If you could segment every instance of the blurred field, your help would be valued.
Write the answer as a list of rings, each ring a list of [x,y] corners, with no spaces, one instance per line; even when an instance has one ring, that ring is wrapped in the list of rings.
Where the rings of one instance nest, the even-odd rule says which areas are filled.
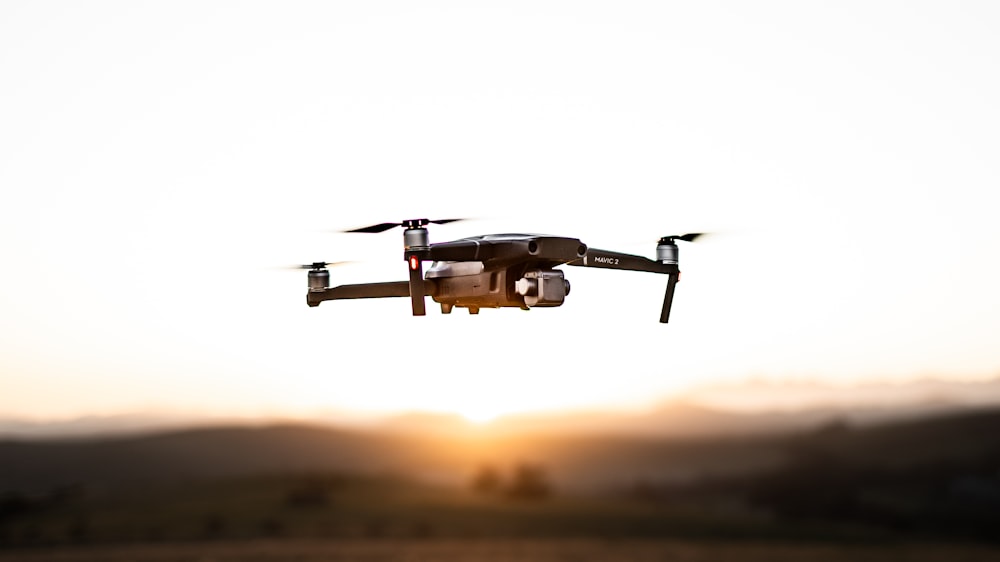
[[[681,537],[766,537],[870,539],[882,537],[877,530],[807,525],[786,525],[754,511],[709,503],[664,502],[620,495],[579,496],[554,494],[536,497],[514,497],[498,492],[487,494],[468,489],[429,485],[393,477],[323,474],[302,474],[178,483],[116,490],[70,489],[28,505],[0,522],[0,546],[45,546],[145,542],[254,540],[263,539],[304,539],[389,540],[600,537],[606,539]]]
[[[998,560],[1000,550],[969,546],[917,543],[889,545],[847,545],[755,542],[721,542],[554,540],[423,540],[417,541],[348,541],[326,542],[291,541],[220,543],[198,543],[65,548],[46,550],[19,550],[0,552],[0,560],[32,562],[115,562],[138,561],[163,562],[285,562],[380,562],[384,561],[473,562],[504,562],[677,561],[684,562],[721,561],[774,562],[807,560],[812,562],[843,561],[975,562]]]

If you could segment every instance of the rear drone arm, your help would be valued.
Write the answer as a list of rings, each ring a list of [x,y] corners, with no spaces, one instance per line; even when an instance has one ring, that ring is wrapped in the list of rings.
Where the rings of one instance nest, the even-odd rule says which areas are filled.
[[[410,282],[406,281],[391,282],[356,284],[343,285],[335,287],[312,289],[307,293],[307,304],[311,307],[318,306],[322,301],[349,299],[399,297],[410,297]],[[424,293],[428,295],[436,295],[436,287],[435,280],[423,280]]]
[[[679,279],[679,268],[676,262],[672,263],[656,261],[640,256],[605,250],[590,248],[582,258],[566,263],[571,266],[651,272],[668,275],[667,286],[661,311],[660,322],[667,323],[669,318],[675,286]]]

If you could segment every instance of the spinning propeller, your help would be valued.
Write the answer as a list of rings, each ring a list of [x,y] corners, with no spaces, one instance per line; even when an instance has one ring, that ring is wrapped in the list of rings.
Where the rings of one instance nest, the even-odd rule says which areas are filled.
[[[308,284],[310,290],[321,290],[326,289],[329,285],[330,274],[327,268],[340,266],[349,264],[355,262],[347,261],[340,261],[338,262],[314,262],[310,264],[304,264],[288,266],[284,266],[282,269],[308,270]]]
[[[468,219],[456,218],[458,219],[441,219],[437,220],[421,219],[414,219],[396,223],[386,222],[350,230],[341,231],[347,233],[378,233],[386,231],[396,227],[404,227],[411,229],[421,228],[431,223],[436,224],[446,224],[460,221]]]
[[[680,240],[688,242],[693,242],[700,237],[705,236],[707,233],[688,233],[681,235],[674,235],[662,237],[659,242],[661,244],[672,244],[674,240]]]
[[[335,267],[355,263],[352,261],[340,261],[336,262],[315,262],[308,264],[285,266],[281,269],[292,269],[296,270],[305,269],[305,270],[322,269],[330,267]]]

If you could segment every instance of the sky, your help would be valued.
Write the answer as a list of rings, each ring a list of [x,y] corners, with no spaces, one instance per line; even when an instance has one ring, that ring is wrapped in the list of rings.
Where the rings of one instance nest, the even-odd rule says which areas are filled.
[[[993,2],[184,2],[3,2],[0,16],[0,417],[46,419],[141,412],[254,416],[360,416],[419,410],[458,413],[477,420],[514,412],[601,407],[638,409],[701,386],[751,379],[849,385],[926,379],[977,381],[1000,375],[1000,264],[1000,205],[1000,6]],[[321,260],[359,262],[333,270],[333,284],[406,279],[399,232],[350,236],[337,230],[420,217],[476,219],[432,228],[432,242],[492,232],[535,232],[578,237],[590,246],[653,256],[659,236],[696,231],[715,235],[680,248],[682,276],[669,325],[657,323],[665,279],[653,274],[568,268],[573,290],[560,309],[496,310],[412,318],[406,299],[330,302],[307,308],[305,274],[275,267]]]

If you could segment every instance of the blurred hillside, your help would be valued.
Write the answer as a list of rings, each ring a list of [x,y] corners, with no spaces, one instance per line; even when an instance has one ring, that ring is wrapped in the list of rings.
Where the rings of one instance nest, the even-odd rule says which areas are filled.
[[[519,460],[544,464],[566,490],[602,490],[641,481],[685,483],[695,479],[756,473],[785,467],[805,457],[852,465],[910,467],[933,460],[967,459],[991,453],[1000,447],[1000,409],[983,409],[880,424],[859,424],[843,418],[828,418],[818,426],[799,423],[778,426],[772,416],[738,433],[691,437],[631,435],[627,433],[597,432],[525,431],[477,429],[466,424],[434,425],[436,431],[423,431],[421,424],[411,422],[405,431],[394,426],[371,429],[338,429],[313,425],[287,424],[263,427],[213,427],[125,437],[0,441],[0,491],[29,491],[79,483],[118,486],[182,479],[203,479],[316,471],[399,475],[447,485],[462,483],[474,469],[486,464],[504,464]]]
[[[815,381],[770,381],[766,379],[711,385],[691,389],[682,396],[656,404],[644,410],[593,410],[505,415],[485,424],[473,424],[457,414],[414,412],[386,417],[355,418],[334,412],[295,418],[295,422],[338,429],[349,427],[385,430],[397,433],[459,433],[474,429],[478,433],[540,433],[574,435],[624,435],[654,437],[709,437],[747,435],[812,429],[834,420],[843,420],[855,425],[868,425],[1000,406],[1000,378],[973,381],[929,379],[892,383],[869,383],[838,386]],[[19,439],[104,438],[114,436],[132,436],[206,427],[278,425],[288,420],[181,414],[128,413],[41,421],[0,417],[0,439]]]
[[[490,463],[503,464],[521,460],[543,463],[566,489],[601,489],[645,478],[683,480],[704,474],[737,473],[777,466],[784,454],[773,438],[675,439],[598,435],[592,436],[477,432],[473,430],[429,434],[383,430],[350,430],[302,425],[282,425],[262,428],[236,427],[194,429],[146,436],[60,440],[0,442],[0,482],[5,490],[39,491],[58,486],[81,483],[105,486],[129,486],[183,479],[203,479],[318,471],[402,475],[426,481],[454,485],[463,482],[476,467]]]
[[[474,432],[433,433],[345,430],[296,425],[255,428],[209,428],[138,437],[32,442],[0,441],[0,541],[16,544],[87,541],[295,536],[499,536],[746,537],[872,539],[900,536],[997,541],[996,513],[1000,513],[1000,408],[860,427],[838,420],[813,429],[739,436],[690,438]]]

